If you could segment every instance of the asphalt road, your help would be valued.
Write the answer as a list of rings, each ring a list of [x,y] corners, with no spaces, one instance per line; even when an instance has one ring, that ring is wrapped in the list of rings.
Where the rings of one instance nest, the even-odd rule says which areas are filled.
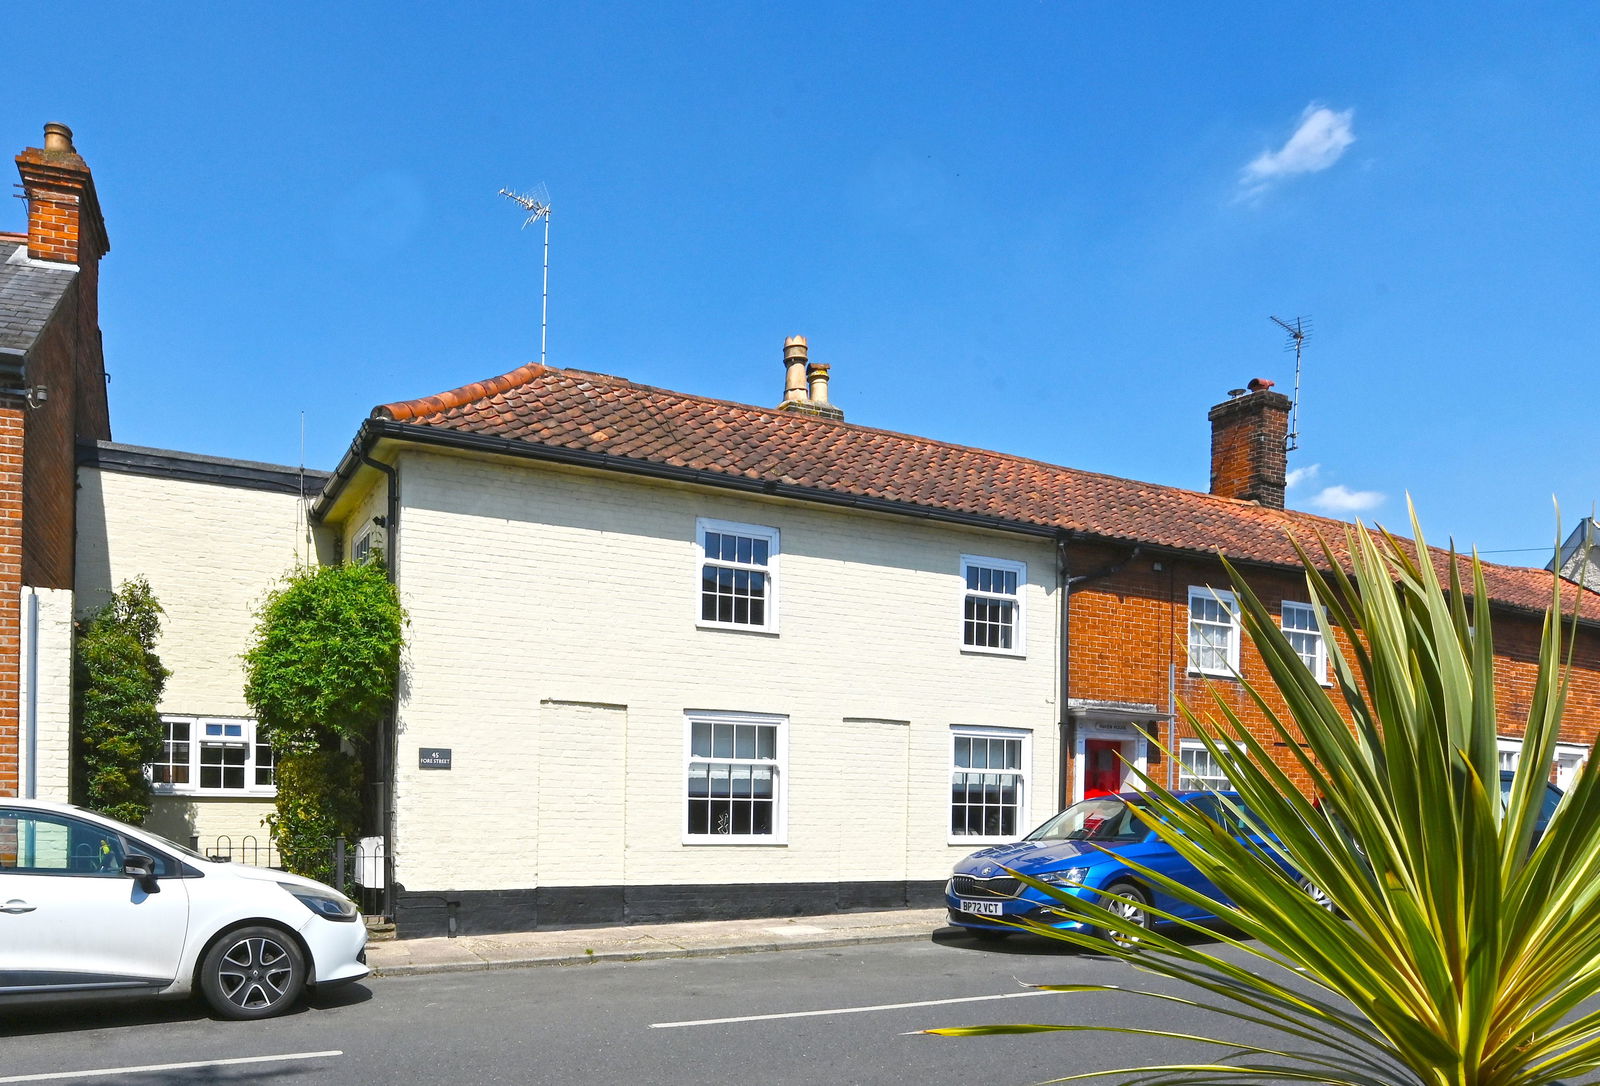
[[[1154,984],[1122,964],[1026,937],[988,945],[947,929],[920,943],[423,976],[377,978],[325,995],[286,1017],[259,1023],[217,1022],[191,1003],[96,1004],[29,1009],[0,1022],[0,1084],[30,1081],[92,1083],[206,1083],[697,1084],[953,1084],[995,1086],[1041,1082],[1068,1074],[1160,1059],[1195,1058],[1206,1050],[1115,1034],[1066,1034],[954,1039],[912,1034],[920,1028],[1001,1022],[1077,1022],[1210,1031],[1227,1027],[1206,1012],[1182,1012],[1136,995],[1026,994],[1018,982]]]

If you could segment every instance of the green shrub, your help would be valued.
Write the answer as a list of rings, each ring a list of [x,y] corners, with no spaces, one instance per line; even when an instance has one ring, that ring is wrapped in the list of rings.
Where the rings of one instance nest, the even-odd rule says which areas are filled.
[[[359,759],[341,751],[346,745],[362,752],[392,704],[398,673],[405,615],[380,563],[293,569],[259,609],[254,642],[243,658],[247,675],[245,694],[256,714],[259,732],[271,745],[277,759],[275,812],[266,819],[287,870],[329,882],[332,839],[341,835],[353,841],[360,831],[362,773]]]
[[[155,761],[162,751],[164,731],[157,707],[169,673],[153,649],[160,633],[162,610],[143,577],[124,582],[107,605],[79,626],[75,647],[75,707],[84,804],[109,816],[135,825],[143,823],[150,810],[150,786],[142,771],[145,764]]]
[[[335,877],[332,864],[332,841],[342,836],[353,844],[360,830],[362,770],[358,759],[340,751],[323,750],[286,754],[276,765],[277,800],[275,812],[265,819],[277,846],[281,863],[289,871],[332,884]]]
[[[378,562],[356,565],[298,568],[287,575],[282,586],[270,593],[259,612],[254,643],[244,656],[247,674],[246,697],[256,712],[258,727],[278,752],[324,748],[343,740],[359,744],[367,740],[392,703],[398,669],[404,618],[395,590]]]

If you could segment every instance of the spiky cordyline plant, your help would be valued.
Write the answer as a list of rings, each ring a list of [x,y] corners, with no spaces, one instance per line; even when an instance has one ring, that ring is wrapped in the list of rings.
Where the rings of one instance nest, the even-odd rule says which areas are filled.
[[[1194,998],[1143,992],[1152,999],[1215,1010],[1276,1032],[1280,1040],[1265,1046],[1164,1031],[1078,1025],[1020,1025],[931,1030],[945,1036],[1102,1029],[1223,1045],[1219,1061],[1077,1074],[1056,1081],[1135,1073],[1143,1085],[1296,1081],[1349,1086],[1542,1086],[1600,1068],[1600,1013],[1579,1006],[1600,990],[1600,758],[1587,760],[1541,836],[1535,830],[1564,707],[1569,659],[1563,659],[1559,580],[1554,579],[1518,769],[1506,803],[1501,796],[1493,650],[1483,571],[1474,557],[1470,610],[1453,553],[1447,590],[1435,572],[1413,513],[1415,548],[1358,526],[1351,534],[1349,575],[1324,543],[1321,564],[1300,550],[1339,696],[1312,677],[1267,610],[1230,565],[1244,624],[1287,711],[1279,710],[1248,682],[1241,684],[1320,799],[1305,795],[1220,697],[1210,720],[1182,712],[1229,776],[1263,842],[1258,848],[1230,836],[1145,774],[1138,775],[1150,805],[1142,820],[1233,902],[1230,906],[1129,862],[1150,885],[1218,917],[1245,938],[1207,930],[1206,936],[1255,959],[1248,968],[1020,874],[1022,881],[1059,898],[1059,911],[1112,935],[1111,939],[1027,923],[1017,927],[1072,942],[1204,990]],[[1320,907],[1283,865],[1326,892],[1337,912]],[[1039,985],[1047,991],[1129,991],[1100,985]],[[1351,634],[1348,653],[1331,636],[1335,626]],[[1149,913],[1190,929],[1198,926],[1152,908]]]

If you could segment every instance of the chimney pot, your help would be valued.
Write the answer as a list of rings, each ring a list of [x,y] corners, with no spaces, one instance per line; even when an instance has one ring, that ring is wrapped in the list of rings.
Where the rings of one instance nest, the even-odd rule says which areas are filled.
[[[72,131],[67,125],[55,122],[45,123],[44,130],[44,151],[54,153],[76,153],[72,140]]]
[[[796,335],[786,338],[784,346],[784,362],[786,369],[786,376],[783,403],[802,403],[807,400],[806,379],[806,370],[808,358],[808,345],[805,337]]]
[[[1247,387],[1250,392],[1255,392],[1269,390],[1276,384],[1273,380],[1258,378],[1253,378],[1248,383]]]
[[[808,363],[806,370],[806,377],[808,385],[808,397],[813,404],[828,405],[828,386],[830,365],[826,363]]]

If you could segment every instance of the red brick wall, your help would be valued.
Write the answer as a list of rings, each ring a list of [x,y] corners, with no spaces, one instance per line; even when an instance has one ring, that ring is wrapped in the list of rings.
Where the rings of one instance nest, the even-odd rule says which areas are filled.
[[[1069,693],[1070,698],[1155,704],[1164,714],[1169,700],[1169,664],[1174,677],[1172,694],[1205,716],[1212,711],[1217,695],[1264,741],[1275,744],[1262,715],[1237,681],[1187,675],[1188,589],[1190,585],[1230,586],[1221,563],[1140,556],[1112,577],[1084,582],[1071,595]],[[1497,659],[1497,697],[1502,735],[1519,735],[1525,725],[1536,671],[1541,619],[1509,612],[1496,613],[1493,626]],[[1589,745],[1600,731],[1600,633],[1581,631],[1576,648],[1563,739]],[[1303,576],[1256,569],[1245,574],[1253,590],[1275,614],[1283,601],[1308,602]],[[1270,687],[1260,654],[1245,639],[1240,650],[1241,671],[1280,711],[1283,704]],[[1069,556],[1073,573],[1106,568],[1127,556],[1128,550],[1082,547]],[[1289,753],[1280,747],[1285,767],[1289,766]],[[1158,560],[1165,568],[1158,572],[1151,567]],[[1179,735],[1193,734],[1180,724]],[[1349,645],[1340,630],[1334,636]]]
[[[23,468],[23,584],[55,589],[73,587],[75,512],[75,425],[80,399],[77,392],[80,365],[86,363],[101,373],[98,334],[86,345],[81,317],[82,277],[65,296],[56,316],[29,353],[29,382],[47,387],[48,397],[35,408],[24,408],[26,456]]]
[[[25,366],[29,386],[44,388],[47,397],[30,407],[16,398],[0,403],[0,795],[15,795],[20,785],[19,715],[20,625],[20,588],[23,584],[56,589],[73,588],[76,489],[75,446],[76,438],[109,439],[110,431],[98,310],[98,261],[110,248],[89,169],[72,147],[67,129],[47,125],[45,141],[66,140],[51,150],[28,148],[15,158],[28,200],[28,255],[38,259],[78,265],[78,275],[42,333],[29,350]]]

